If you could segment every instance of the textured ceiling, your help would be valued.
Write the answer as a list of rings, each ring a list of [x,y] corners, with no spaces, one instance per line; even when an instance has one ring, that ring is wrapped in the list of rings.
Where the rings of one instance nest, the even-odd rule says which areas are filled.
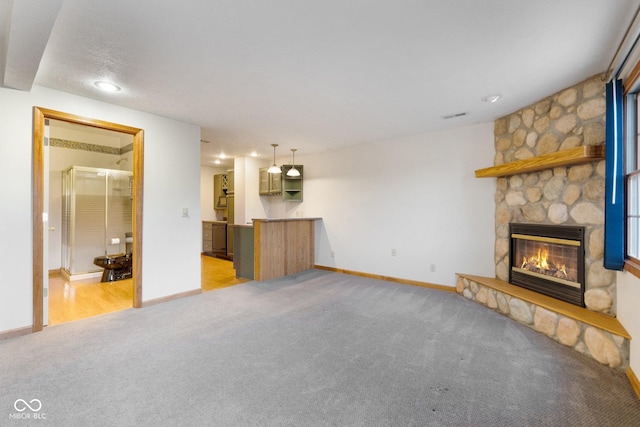
[[[203,144],[202,164],[211,164],[215,155],[244,156],[254,150],[269,159],[272,154],[271,143],[279,143],[279,156],[289,156],[289,148],[298,148],[298,155],[490,121],[606,70],[616,48],[639,5],[639,0],[393,0],[221,0],[150,1],[134,0],[64,0],[51,23],[50,35],[35,74],[35,84],[201,125]],[[28,28],[39,13],[38,0],[0,0],[3,44],[12,45],[11,27]],[[93,82],[107,79],[123,88],[116,94],[100,93]],[[505,96],[495,104],[483,103],[480,98],[497,92]],[[4,83],[10,72],[11,55],[5,52]],[[447,120],[442,117],[459,113],[467,115]],[[43,13],[45,25],[54,7]]]

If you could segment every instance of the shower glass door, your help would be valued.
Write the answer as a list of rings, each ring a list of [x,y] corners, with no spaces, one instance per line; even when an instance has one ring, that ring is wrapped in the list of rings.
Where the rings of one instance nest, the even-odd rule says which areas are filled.
[[[109,170],[107,178],[108,181],[107,190],[106,228],[105,226],[106,239],[105,243],[108,254],[112,254],[125,253],[126,249],[125,238],[125,233],[132,231],[132,182],[133,180],[131,172],[123,171]]]
[[[74,166],[64,171],[63,184],[62,244],[63,266],[70,276],[98,272],[103,270],[93,263],[95,257],[124,252],[125,233],[132,230],[131,195],[130,183],[132,172]]]

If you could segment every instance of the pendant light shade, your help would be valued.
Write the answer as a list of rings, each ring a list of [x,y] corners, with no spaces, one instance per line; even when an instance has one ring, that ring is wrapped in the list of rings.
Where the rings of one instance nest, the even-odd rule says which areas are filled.
[[[274,161],[272,166],[268,168],[268,173],[275,174],[281,174],[282,172],[282,170],[276,165],[275,161],[276,151],[276,147],[279,145],[277,144],[270,144],[273,146],[274,154]]]
[[[292,168],[289,170],[288,170],[286,174],[287,176],[296,177],[300,176],[300,172],[295,168],[295,151],[296,153],[297,149],[291,149],[292,153]]]

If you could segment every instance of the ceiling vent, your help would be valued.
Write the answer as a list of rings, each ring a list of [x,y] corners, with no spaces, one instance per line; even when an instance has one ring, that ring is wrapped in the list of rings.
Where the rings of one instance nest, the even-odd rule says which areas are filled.
[[[443,119],[450,119],[465,116],[469,114],[466,112],[463,112],[459,113],[442,116]]]

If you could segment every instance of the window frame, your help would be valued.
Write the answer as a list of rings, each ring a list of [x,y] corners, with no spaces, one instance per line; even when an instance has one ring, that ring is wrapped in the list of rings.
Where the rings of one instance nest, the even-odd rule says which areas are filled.
[[[640,149],[639,144],[640,138],[638,134],[640,118],[640,107],[638,103],[640,99],[640,60],[635,65],[630,73],[623,81],[624,92],[623,97],[623,125],[624,133],[623,138],[624,154],[624,191],[625,209],[624,222],[625,228],[624,251],[625,255],[624,270],[640,278],[640,200],[637,200],[637,211],[633,216],[637,221],[637,230],[635,243],[638,248],[634,256],[628,254],[631,242],[630,225],[630,199],[629,192],[631,187],[630,180],[636,178],[636,185],[640,192]]]

